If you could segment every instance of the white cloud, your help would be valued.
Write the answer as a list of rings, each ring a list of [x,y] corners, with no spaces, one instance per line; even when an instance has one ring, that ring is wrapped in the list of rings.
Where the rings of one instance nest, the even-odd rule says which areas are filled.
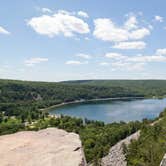
[[[81,19],[73,15],[69,12],[67,11],[61,10],[56,13],[51,15],[43,15],[38,17],[34,17],[30,19],[27,23],[30,27],[38,33],[44,35],[46,35],[50,37],[53,37],[57,35],[62,34],[67,37],[70,37],[77,33],[81,34],[85,34],[90,32],[90,30],[88,24]]]
[[[166,62],[166,54],[162,54],[162,55],[157,54],[157,52],[156,50],[156,54],[152,55],[146,55],[138,54],[140,55],[130,56],[124,55],[117,53],[106,53],[106,55],[105,56],[113,60],[114,61],[132,62],[139,62],[143,63],[152,62]]]
[[[123,62],[119,61],[121,62],[114,62],[110,65],[112,66],[114,71],[117,70],[123,70],[134,71],[132,70],[137,71],[135,70],[140,71],[144,70],[144,68],[145,64],[143,63],[135,63]]]
[[[82,62],[80,61],[70,60],[65,63],[68,65],[77,65],[88,64],[88,61]]]
[[[146,47],[146,43],[142,41],[135,41],[131,42],[124,42],[116,43],[113,47],[113,48],[122,49],[144,49]]]
[[[166,55],[166,48],[162,48],[164,49],[157,49],[156,52],[157,55]]]
[[[105,57],[117,60],[122,59],[126,58],[125,57],[124,55],[118,53],[114,53],[110,52],[112,53],[106,53]]]
[[[154,17],[155,21],[162,22],[164,21],[163,17],[162,17],[158,15],[157,15]]]
[[[93,35],[97,38],[102,40],[105,41],[115,42],[128,40],[129,36],[128,31],[122,28],[120,28],[115,25],[114,24],[111,19],[103,18],[98,18],[100,19],[95,19],[94,21],[95,27],[95,31],[94,29]]]
[[[90,59],[92,57],[90,55],[81,53],[76,55],[78,57],[80,57],[86,59]]]
[[[104,41],[117,42],[121,42],[130,40],[134,40],[143,39],[145,36],[150,35],[150,31],[149,29],[144,27],[140,28],[138,28],[137,23],[136,17],[132,16],[125,22],[124,26],[117,26],[111,19],[105,18],[99,18],[94,20],[95,28],[93,34],[95,37]]]
[[[49,60],[46,58],[35,57],[37,58],[32,58],[25,60],[25,65],[28,66],[35,66],[33,65],[37,64],[44,62],[47,62]]]
[[[147,65],[149,63],[154,63],[165,62],[166,64],[166,48],[162,48],[164,49],[157,49],[155,53],[152,55],[142,55],[140,54],[132,56],[124,55],[117,53],[107,53],[106,52],[105,57],[110,58],[111,62],[112,63],[110,63],[113,68],[113,70],[124,70],[122,69],[129,70],[143,70],[146,64]]]
[[[51,9],[47,8],[43,8],[40,10],[44,13],[52,13],[53,11]]]
[[[138,55],[133,57],[129,57],[125,60],[132,62],[145,62],[143,63],[152,62],[166,62],[166,56],[158,55]]]
[[[77,14],[82,17],[87,18],[89,18],[89,16],[86,12],[82,11],[79,11]]]
[[[6,30],[6,29],[1,26],[0,27],[0,34],[6,34],[6,35],[10,34],[10,32]]]
[[[129,30],[134,29],[135,29],[139,26],[137,26],[138,22],[136,17],[134,16],[130,16],[126,22],[125,21],[124,27]]]
[[[134,31],[133,31],[129,34],[129,38],[131,39],[138,40],[136,39],[141,39],[148,35],[150,35],[150,30],[146,28],[142,28],[138,29]]]
[[[109,66],[109,63],[105,62],[102,62],[98,64],[101,66]]]

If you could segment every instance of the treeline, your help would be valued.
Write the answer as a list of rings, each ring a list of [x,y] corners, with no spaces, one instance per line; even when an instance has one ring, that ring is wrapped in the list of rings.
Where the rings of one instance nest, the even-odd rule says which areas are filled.
[[[127,159],[128,166],[159,166],[161,161],[163,157],[166,152],[166,110],[162,113],[161,114],[158,123],[152,126],[146,125],[143,126],[140,137],[137,141],[132,141],[132,142],[127,149],[125,147],[125,151]]]
[[[156,96],[158,97],[162,97],[166,95],[166,80],[81,80],[77,81],[67,81],[62,83],[64,83],[72,85],[84,85],[95,86],[108,87],[112,88],[115,87],[119,87],[124,88],[129,90],[127,91],[132,91],[145,96],[150,97]]]

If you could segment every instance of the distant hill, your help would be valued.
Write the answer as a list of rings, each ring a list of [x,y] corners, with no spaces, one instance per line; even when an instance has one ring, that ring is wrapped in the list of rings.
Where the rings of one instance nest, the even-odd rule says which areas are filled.
[[[29,81],[7,80],[0,80],[0,107],[6,105],[15,104],[23,105],[32,104],[39,108],[43,108],[58,104],[65,102],[69,102],[83,99],[85,100],[92,99],[122,97],[152,97],[154,96],[161,97],[165,96],[166,92],[166,80],[85,80],[77,81],[55,82],[33,82]]]

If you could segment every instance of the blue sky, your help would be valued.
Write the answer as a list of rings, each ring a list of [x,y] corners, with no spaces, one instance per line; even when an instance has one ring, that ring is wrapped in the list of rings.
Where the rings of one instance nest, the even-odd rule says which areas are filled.
[[[165,11],[166,1],[162,0],[124,0],[105,0],[101,1],[97,0],[25,0],[6,0],[1,2],[0,11],[0,78],[28,80],[43,81],[53,81],[87,79],[166,79],[166,15]]]

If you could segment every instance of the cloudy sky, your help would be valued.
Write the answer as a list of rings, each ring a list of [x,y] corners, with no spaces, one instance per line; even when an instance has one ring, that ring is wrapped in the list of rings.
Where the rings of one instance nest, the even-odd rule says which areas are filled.
[[[165,11],[166,1],[164,0],[90,0],[16,0],[6,0],[1,2],[0,9],[0,78],[42,81],[53,81],[87,79],[166,79],[166,15]]]

